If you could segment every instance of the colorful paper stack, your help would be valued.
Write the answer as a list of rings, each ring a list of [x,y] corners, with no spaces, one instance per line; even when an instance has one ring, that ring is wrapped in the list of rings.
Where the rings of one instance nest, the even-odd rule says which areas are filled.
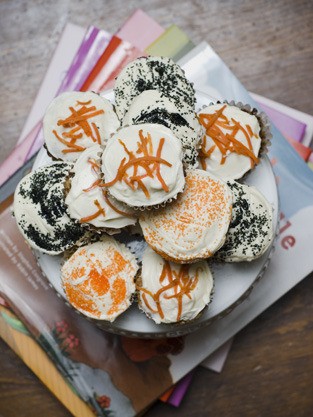
[[[218,349],[248,323],[313,270],[313,263],[309,251],[313,230],[308,230],[313,211],[313,173],[295,151],[307,162],[313,161],[312,151],[309,147],[313,130],[313,117],[254,95],[255,99],[280,130],[273,127],[274,139],[270,154],[279,183],[282,214],[282,225],[275,255],[266,273],[267,279],[261,282],[247,301],[222,320],[192,335],[181,338],[158,340],[138,340],[112,335],[99,330],[89,322],[73,313],[47,284],[34,260],[32,253],[21,239],[7,206],[11,199],[2,202],[0,219],[1,299],[0,334],[75,416],[97,415],[101,416],[114,415],[132,416],[145,409],[161,395],[162,400],[178,406],[192,378],[190,371],[210,354]],[[196,88],[218,98],[241,101],[257,106],[253,99],[206,42],[195,47],[182,30],[173,24],[166,30],[141,10],[137,10],[113,36],[93,26],[87,29],[67,24],[16,148],[1,167],[0,184],[6,195],[12,194],[18,174],[13,174],[32,158],[43,144],[41,125],[44,110],[53,97],[64,91],[79,90],[103,91],[111,87],[115,77],[124,66],[136,57],[149,54],[168,56],[179,62]],[[226,344],[220,351],[220,355],[205,364],[220,371],[230,345]],[[71,392],[66,383],[70,384],[76,393]],[[94,348],[86,345],[92,339]],[[288,197],[292,192],[294,196],[293,202]],[[142,31],[150,34],[142,37]],[[293,250],[295,257],[288,256]],[[11,176],[12,182],[6,182]]]

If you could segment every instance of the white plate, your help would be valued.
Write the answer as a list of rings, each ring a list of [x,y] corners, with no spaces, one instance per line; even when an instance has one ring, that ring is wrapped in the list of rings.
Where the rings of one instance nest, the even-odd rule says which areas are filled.
[[[112,323],[92,319],[100,328],[114,333],[128,336],[149,338],[172,337],[189,333],[208,325],[213,321],[226,315],[247,297],[257,282],[262,276],[268,264],[273,245],[262,257],[252,262],[222,264],[212,263],[211,268],[214,276],[215,288],[212,301],[199,318],[189,323],[183,324],[163,324],[157,325],[140,311],[135,303],[124,313]],[[245,183],[256,187],[267,199],[273,207],[273,229],[277,231],[278,221],[278,197],[276,183],[269,159],[265,156],[260,163],[246,178]],[[52,256],[36,251],[36,256],[39,265],[52,286],[57,292],[67,302],[61,283],[60,272],[60,264],[63,256]],[[34,169],[52,162],[43,148],[39,153],[34,164]],[[126,236],[127,244],[140,252],[144,245],[137,237]],[[197,91],[197,105],[199,109],[215,99]],[[113,101],[113,92],[106,93],[105,97]]]

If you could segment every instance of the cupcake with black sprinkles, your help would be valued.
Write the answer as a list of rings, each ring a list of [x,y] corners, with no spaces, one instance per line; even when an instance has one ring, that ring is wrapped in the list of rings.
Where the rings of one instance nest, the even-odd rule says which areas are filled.
[[[64,199],[64,184],[71,168],[71,164],[65,163],[55,163],[51,165],[42,167],[24,177],[17,186],[14,197],[14,204],[13,209],[17,224],[21,233],[31,247],[47,254],[56,255],[61,253],[78,243],[83,239],[85,232],[81,225],[68,217]]]
[[[232,214],[231,222],[226,237],[225,243],[219,251],[215,254],[216,258],[225,262],[232,262],[251,261],[258,258],[263,255],[270,246],[273,240],[273,232],[272,207],[262,194],[254,187],[246,185],[234,181],[227,183],[232,192],[233,199]]]
[[[116,79],[114,90],[117,116],[122,120],[134,98],[144,91],[156,89],[166,95],[177,107],[183,116],[185,112],[189,112],[190,107],[194,109],[195,103],[195,92],[193,86],[186,78],[184,72],[179,65],[169,58],[152,56],[148,57],[142,57],[133,61],[123,69]]]

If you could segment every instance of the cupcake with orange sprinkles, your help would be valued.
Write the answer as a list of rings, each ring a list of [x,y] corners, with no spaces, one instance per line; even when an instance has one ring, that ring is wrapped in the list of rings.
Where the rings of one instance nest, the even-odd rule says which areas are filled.
[[[79,248],[67,259],[62,267],[61,272],[62,283],[68,300],[72,306],[83,314],[93,319],[104,320],[112,322],[130,306],[135,290],[135,278],[138,268],[136,260],[133,254],[122,244],[107,235],[102,240]]]
[[[142,212],[139,220],[146,242],[159,254],[167,260],[179,263],[191,263],[211,257],[224,243],[231,218],[232,202],[232,193],[225,182],[203,170],[195,169],[186,171],[186,186],[184,192],[178,196],[177,200],[162,209]]]
[[[271,136],[269,132],[269,122],[264,113],[260,113],[249,106],[244,106],[239,103],[230,102],[232,103],[220,103],[210,105],[202,109],[198,114],[199,121],[205,130],[199,154],[199,160],[201,168],[221,178],[226,181],[240,179],[251,170],[259,163],[261,155],[265,152],[270,140]]]

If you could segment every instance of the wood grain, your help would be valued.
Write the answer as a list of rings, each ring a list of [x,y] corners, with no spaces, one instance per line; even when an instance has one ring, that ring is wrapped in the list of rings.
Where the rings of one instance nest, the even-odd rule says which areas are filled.
[[[313,115],[313,2],[309,0],[244,1],[194,0],[167,1],[163,0],[124,1],[120,0],[94,1],[55,0],[51,2],[18,0],[1,0],[0,5],[0,93],[0,163],[10,153],[16,142],[64,26],[67,21],[85,26],[92,24],[113,32],[120,26],[135,8],[141,7],[165,27],[174,22],[184,30],[195,43],[206,39],[217,52],[248,89]],[[248,326],[237,336],[224,370],[219,376],[199,367],[191,387],[179,410],[157,402],[147,413],[148,417],[165,416],[203,416],[242,417],[288,416],[306,417],[312,414],[313,402],[313,354],[312,350],[313,342],[313,275],[310,276]],[[4,343],[0,341],[0,417],[26,417],[44,415],[48,417],[68,417],[68,413]]]

